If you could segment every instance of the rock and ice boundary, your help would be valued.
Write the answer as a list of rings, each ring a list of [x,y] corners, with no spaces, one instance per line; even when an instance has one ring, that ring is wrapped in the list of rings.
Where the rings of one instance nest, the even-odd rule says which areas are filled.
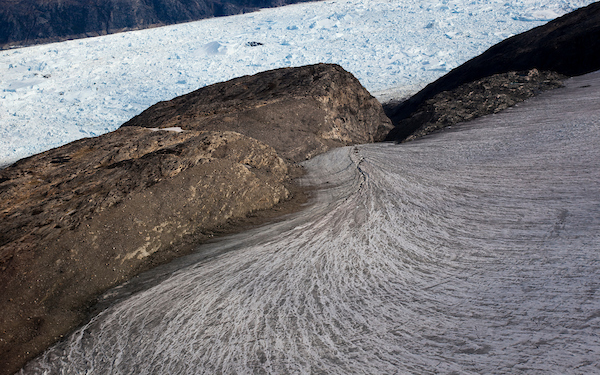
[[[392,127],[380,104],[351,74],[336,65],[319,64],[314,66],[274,70],[209,86],[171,101],[159,103],[117,130],[98,137],[84,139],[23,159],[0,171],[0,333],[0,374],[15,371],[31,358],[83,322],[87,309],[98,294],[146,269],[191,251],[198,243],[211,237],[211,233],[231,227],[230,223],[297,197],[299,191],[290,181],[300,173],[297,163],[336,147],[382,140]]]
[[[92,137],[112,131],[153,104],[185,94],[207,85],[272,69],[320,63],[337,63],[358,78],[363,85],[381,101],[408,96],[496,43],[593,2],[589,0],[489,0],[481,1],[459,0],[440,1],[388,0],[337,0],[294,5],[235,16],[210,19],[184,24],[4,51],[0,51],[0,167],[17,160],[84,137]],[[260,46],[249,46],[248,42],[261,42]]]
[[[99,314],[90,323],[28,365],[22,374],[63,373],[320,373],[337,374],[382,373],[596,373],[600,371],[600,313],[600,262],[598,257],[600,217],[600,153],[597,144],[600,134],[600,72],[567,80],[566,87],[550,91],[496,115],[490,115],[410,143],[368,145],[339,149],[307,162],[308,178],[322,187],[316,204],[286,222],[243,234],[198,251],[221,253],[215,258],[197,262],[192,258],[160,283],[123,300]]]
[[[569,76],[577,76],[600,69],[600,2],[596,2],[551,21],[546,24],[507,39],[493,46],[479,56],[473,58],[431,83],[404,102],[391,102],[386,104],[386,112],[396,127],[388,136],[388,140],[402,141],[424,124],[417,121],[402,122],[429,100],[445,91],[451,91],[471,82],[484,80],[491,76],[515,71],[542,70]],[[486,86],[484,82],[479,84]]]
[[[261,8],[279,6],[301,2],[297,0],[224,0],[196,0],[190,1],[168,0],[159,0],[150,2],[130,0],[97,0],[93,2],[86,0],[76,0],[65,3],[61,1],[21,1],[17,0],[4,3],[0,13],[0,48],[44,43],[109,34],[131,30],[135,30],[193,21],[206,18],[239,14],[256,11]]]
[[[597,303],[594,280],[588,282],[587,275],[596,271],[596,264],[587,251],[589,244],[597,245],[597,238],[584,233],[594,232],[586,229],[585,225],[594,225],[597,173],[590,168],[598,158],[590,146],[597,137],[597,76],[586,77],[591,80],[576,87],[568,84],[562,101],[573,103],[576,112],[565,115],[563,107],[550,103],[544,111],[534,108],[533,121],[542,126],[534,129],[526,120],[523,130],[512,129],[517,121],[514,117],[504,124],[505,117],[499,117],[501,124],[487,119],[491,129],[465,133],[451,131],[448,139],[455,142],[456,150],[444,141],[438,143],[438,138],[428,138],[429,143],[417,143],[404,149],[389,144],[380,148],[360,147],[335,153],[334,159],[318,158],[316,168],[321,168],[327,179],[323,184],[336,186],[335,195],[330,188],[319,192],[331,196],[326,202],[329,210],[313,217],[317,228],[307,219],[290,229],[298,239],[274,250],[270,246],[276,246],[281,235],[287,236],[284,231],[276,232],[269,230],[275,236],[262,240],[255,237],[251,241],[243,240],[237,246],[244,253],[250,248],[250,254],[258,248],[278,254],[275,262],[297,260],[301,266],[306,261],[304,269],[301,267],[296,281],[306,284],[311,295],[294,294],[293,285],[283,283],[279,273],[257,273],[268,281],[272,280],[276,287],[253,283],[252,279],[258,270],[252,264],[245,264],[240,270],[236,252],[222,254],[225,264],[206,262],[219,271],[205,281],[215,280],[223,295],[232,295],[233,299],[223,299],[232,308],[243,307],[243,302],[256,307],[255,314],[248,317],[226,317],[233,325],[235,332],[224,330],[220,321],[224,306],[207,303],[213,290],[203,282],[206,294],[199,293],[199,306],[192,303],[190,307],[197,306],[210,317],[212,313],[216,319],[204,325],[204,332],[195,332],[202,342],[213,342],[213,349],[195,345],[199,351],[216,360],[206,365],[205,371],[212,371],[213,367],[226,371],[240,367],[240,372],[248,368],[273,372],[289,372],[304,365],[313,366],[313,362],[320,360],[323,364],[314,364],[314,371],[321,371],[319,366],[331,366],[331,372],[348,372],[361,364],[384,371],[399,364],[394,356],[411,357],[418,353],[426,353],[438,344],[429,343],[430,346],[402,352],[401,347],[407,343],[394,342],[385,321],[379,321],[382,312],[372,306],[381,306],[385,319],[397,323],[393,316],[410,316],[410,311],[401,310],[403,300],[394,300],[402,289],[390,278],[397,276],[403,286],[409,285],[404,278],[427,284],[421,290],[436,313],[446,314],[443,295],[438,301],[428,291],[440,287],[459,303],[464,295],[456,295],[451,293],[463,286],[468,290],[476,285],[485,285],[487,279],[510,280],[509,275],[495,276],[495,268],[482,269],[475,284],[460,284],[471,277],[463,274],[468,271],[457,263],[444,262],[445,253],[455,254],[454,259],[466,260],[476,265],[479,255],[474,249],[483,248],[483,267],[488,256],[497,259],[501,263],[510,264],[509,254],[514,249],[523,254],[537,255],[526,251],[531,246],[535,251],[545,250],[547,245],[552,252],[559,246],[553,240],[561,235],[572,212],[576,213],[573,225],[584,234],[566,234],[568,243],[565,245],[573,254],[577,250],[569,247],[581,237],[586,241],[581,248],[580,258],[572,260],[576,272],[583,272],[572,277],[579,285],[589,286],[583,303],[581,295],[575,297],[583,306],[574,312],[588,314],[587,320],[595,324],[594,304]],[[129,261],[148,259],[156,251],[157,238],[151,236],[166,234],[168,245],[175,245],[172,228],[187,230],[186,226],[198,217],[190,216],[187,222],[165,222],[169,215],[157,215],[158,224],[146,220],[146,210],[156,212],[162,205],[173,211],[171,217],[177,218],[183,210],[188,213],[192,211],[186,201],[169,194],[173,185],[164,185],[170,178],[177,177],[176,187],[190,187],[189,171],[208,160],[209,164],[217,159],[219,166],[212,170],[236,170],[238,176],[259,176],[265,188],[280,195],[272,197],[274,202],[286,198],[286,184],[278,188],[281,175],[285,175],[285,162],[303,160],[337,145],[376,140],[376,134],[381,134],[382,120],[374,115],[376,126],[360,128],[359,137],[353,140],[345,126],[361,124],[349,121],[352,118],[340,114],[340,108],[355,114],[366,111],[360,107],[363,102],[376,101],[367,93],[354,96],[355,105],[346,103],[347,94],[325,96],[315,102],[309,99],[290,112],[295,121],[284,122],[289,130],[300,129],[313,137],[307,149],[297,148],[294,135],[277,130],[278,134],[293,142],[277,142],[279,137],[269,134],[291,103],[276,102],[280,99],[271,91],[286,86],[275,80],[257,90],[260,95],[246,95],[244,79],[232,91],[224,90],[221,100],[231,100],[229,108],[202,104],[195,98],[196,92],[169,102],[160,103],[133,121],[149,129],[126,127],[114,133],[124,138],[131,136],[139,141],[135,148],[121,145],[118,138],[110,141],[100,157],[87,159],[93,153],[96,140],[81,141],[17,163],[16,165],[5,170],[9,175],[0,176],[1,192],[17,193],[13,198],[3,200],[13,207],[4,207],[2,211],[11,214],[8,227],[1,231],[3,244],[11,242],[11,236],[18,239],[2,251],[4,272],[1,276],[10,282],[2,284],[6,292],[8,310],[2,314],[3,325],[10,328],[8,351],[38,352],[49,342],[58,338],[59,333],[81,317],[76,315],[85,310],[86,297],[104,288],[98,284],[109,285],[122,277],[133,274],[122,267]],[[222,142],[223,134],[199,134],[207,130],[221,130],[205,128],[215,124],[234,123],[241,134],[248,130],[268,135],[262,138],[267,144],[254,144],[247,149],[258,150],[267,160],[228,153],[229,145]],[[500,343],[494,345],[472,339],[480,333],[478,330],[468,341],[463,338],[446,343],[441,332],[421,337],[437,343],[455,354],[496,356]],[[137,332],[135,316],[125,318],[135,332],[126,334],[127,340],[139,340],[139,346],[130,346],[162,363],[165,371],[180,371],[187,368],[176,358],[183,349],[172,346],[175,357],[168,357],[164,362],[163,353],[150,353],[142,348],[147,343]],[[92,357],[71,361],[76,366],[82,364],[83,372],[90,362],[94,368],[103,368],[103,353],[110,353],[110,346],[96,340],[92,321],[90,330],[84,332],[85,343],[91,343],[93,349],[85,348],[83,357],[91,353]],[[598,354],[593,340],[586,336],[589,325],[581,324],[563,345],[564,352],[575,353],[574,358],[586,358],[586,354],[568,345],[571,341],[579,342],[587,353]],[[66,233],[65,230],[75,230],[89,217],[85,215],[104,215],[104,219],[92,223],[93,229],[83,227],[84,239],[78,243],[79,236],[71,237],[56,234]],[[448,369],[466,369],[465,371],[481,372],[479,368],[468,368],[469,364],[443,351],[437,358],[450,364]],[[406,320],[398,324],[395,336],[404,338],[419,336],[419,324],[411,326]],[[19,272],[19,267],[8,268],[17,257],[22,266],[48,270],[48,274],[58,271],[51,281],[33,272]],[[47,248],[57,245],[59,251],[36,263],[32,248],[41,243]],[[231,338],[235,341],[241,328],[256,338],[243,352],[239,350],[239,342],[223,343]],[[129,363],[135,363],[135,359],[124,359],[107,365],[102,371],[129,372]],[[214,206],[216,213],[227,212],[233,198],[245,195],[230,191],[224,195],[226,200]],[[414,369],[407,367],[406,371],[419,371],[432,365],[426,356],[415,358]],[[158,311],[156,315],[144,317],[143,326],[149,320],[159,329],[162,316],[170,316],[168,311]],[[245,138],[257,136],[247,133],[241,135],[226,133],[227,142],[253,142]],[[562,361],[562,365],[593,369],[598,364],[586,359],[578,363]],[[247,286],[255,286],[246,297],[239,299],[234,294],[246,290],[238,287],[237,280],[244,280]],[[120,183],[124,179],[116,178],[115,181],[86,178],[96,174],[96,177],[108,176],[117,171],[115,176],[133,176],[124,180],[132,183]],[[539,114],[561,113],[562,127]],[[33,223],[26,233],[19,233],[19,223],[29,216]],[[148,200],[146,194],[156,186],[163,191],[160,199]],[[342,166],[343,174],[351,176],[350,180],[339,179],[329,166]],[[563,190],[554,187],[566,183],[557,176],[567,174],[578,186],[564,185]],[[526,311],[541,311],[555,319],[555,310],[529,306]],[[553,264],[542,256],[525,260],[530,264]],[[230,189],[235,186],[251,187],[244,179],[237,184],[223,183],[220,188]],[[87,168],[71,170],[69,167],[78,162],[93,161]],[[547,222],[553,222],[548,241],[541,241]],[[239,110],[251,112],[246,126],[240,121]],[[536,206],[537,195],[541,194],[544,205],[549,204],[550,212]],[[446,272],[449,280],[429,280],[428,272],[442,276]],[[372,317],[373,325],[361,325],[360,314]],[[352,343],[365,342],[364,348],[350,345],[342,334],[355,335],[349,340]],[[395,347],[387,357],[373,347]],[[268,270],[266,252],[256,266]],[[133,250],[117,255],[116,247],[133,246]],[[428,305],[420,309],[416,303],[413,318],[428,310]],[[152,336],[169,343],[169,337],[163,340],[163,333],[149,330]],[[561,288],[556,295],[549,292],[548,298],[566,298]],[[129,346],[118,338],[109,338],[118,347]],[[33,342],[29,349],[13,345],[16,342]],[[277,337],[280,328],[289,329],[290,336]],[[61,349],[50,354],[52,363],[57,355],[59,359],[55,361],[58,364],[61,356]],[[272,290],[274,294],[255,295],[254,290]],[[569,192],[580,198],[576,203],[565,198]],[[186,346],[190,341],[188,337],[173,337]],[[513,308],[510,297],[516,294],[511,290],[504,303]],[[93,250],[93,257],[81,257],[79,252]],[[500,366],[519,369],[520,364],[500,363]],[[18,169],[30,162],[38,161],[37,167]],[[270,155],[269,145],[286,160]],[[204,362],[198,360],[192,372],[201,370]],[[360,361],[356,366],[344,367],[339,363]],[[323,129],[312,111],[330,127]],[[32,287],[21,294],[14,285]],[[347,303],[343,315],[336,315],[340,311],[336,306]],[[78,356],[77,350],[69,350],[69,361]],[[530,290],[543,290],[544,285],[531,284]],[[347,292],[356,296],[353,302],[344,300]],[[486,215],[495,207],[497,210],[486,224]],[[211,44],[211,50],[221,53],[221,45]],[[474,137],[469,142],[456,134],[466,134]],[[210,332],[210,326],[226,334],[221,338],[216,332]],[[542,368],[543,364],[531,361],[531,368]],[[284,342],[300,335],[302,342]],[[546,279],[552,276],[552,268],[541,276]],[[501,293],[490,284],[490,295]],[[549,341],[546,338],[536,341],[538,347]],[[411,151],[415,146],[418,157],[411,159]],[[503,216],[512,210],[517,213],[508,219]],[[356,287],[354,291],[338,286],[342,284]],[[358,315],[354,302],[363,303]],[[554,344],[561,338],[552,338],[552,329],[548,336]],[[341,297],[329,297],[333,288]],[[254,203],[264,203],[262,200],[245,197]],[[321,111],[320,105],[330,106],[330,111]],[[16,188],[18,184],[32,190],[22,191]],[[310,262],[297,257],[310,254]],[[114,242],[117,246],[102,247],[99,245]],[[277,296],[285,299],[276,301],[264,302]],[[175,107],[191,107],[180,111],[171,111]],[[509,249],[504,253],[488,254],[497,250]],[[137,199],[132,207],[123,202]],[[449,323],[445,327],[451,332],[452,325],[461,321]],[[192,177],[212,175],[205,171]],[[540,182],[541,192],[531,186]],[[196,321],[185,317],[182,319],[195,325]],[[340,192],[339,187],[350,188],[340,191],[345,194],[332,197]],[[411,176],[411,165],[414,169],[412,179],[406,180],[406,176]],[[289,254],[298,243],[297,254]],[[475,301],[478,290],[470,290]],[[469,307],[457,318],[465,318]],[[373,254],[374,270],[368,260]],[[66,199],[55,192],[67,192]],[[266,115],[263,119],[255,119],[256,114]],[[177,131],[156,131],[157,124],[165,130]],[[57,214],[48,216],[48,207]],[[450,264],[451,271],[439,268]],[[375,293],[377,288],[384,290],[383,295]],[[99,198],[91,204],[87,197]],[[122,236],[112,240],[112,232]],[[582,132],[580,124],[590,125]],[[18,358],[11,366],[26,357],[5,357]],[[570,100],[568,95],[579,96],[576,100]],[[224,348],[221,352],[210,352],[216,348]],[[436,314],[429,321],[439,321]],[[522,187],[517,193],[509,189]],[[357,276],[354,271],[361,270],[364,273]],[[404,323],[408,331],[399,330]],[[57,317],[71,322],[52,320]],[[70,301],[68,295],[79,295]],[[213,137],[209,142],[200,137]],[[447,174],[447,169],[460,175]],[[254,315],[259,321],[249,322]],[[135,191],[137,197],[126,196]],[[480,308],[485,312],[486,300]],[[429,261],[434,261],[434,268],[430,268]],[[134,213],[136,206],[144,209]],[[468,222],[479,216],[480,221]],[[417,290],[411,296],[414,298],[419,295]],[[145,214],[135,220],[135,214]],[[120,326],[119,332],[129,332]],[[292,347],[291,357],[285,357]],[[168,298],[179,295],[174,291]],[[26,303],[29,297],[35,304]],[[346,81],[338,89],[347,87]],[[333,255],[341,255],[339,259],[333,259]],[[238,270],[240,275],[230,278]],[[188,296],[184,295],[185,303],[189,302]],[[525,330],[523,323],[517,330]],[[230,353],[218,358],[219,353]],[[11,181],[20,183],[11,187]],[[71,345],[68,339],[62,345]],[[561,159],[564,156],[567,160],[565,165]],[[358,81],[349,80],[360,87]],[[556,151],[560,158],[552,157]],[[357,297],[365,291],[363,299]],[[299,323],[297,316],[305,318]],[[547,175],[540,171],[551,170]],[[429,177],[421,175],[422,169]],[[581,92],[575,89],[591,89]],[[504,131],[506,139],[499,135]],[[232,156],[234,160],[222,160]],[[199,186],[202,189],[215,186]],[[579,150],[574,144],[581,143]],[[507,162],[508,167],[498,163]],[[467,320],[465,326],[474,322]],[[52,241],[37,241],[44,238]],[[386,272],[377,273],[386,267]],[[293,278],[294,273],[285,273]],[[118,305],[128,303],[126,299]],[[267,124],[262,128],[255,125]],[[223,162],[229,166],[222,168]],[[133,297],[134,300],[145,293]],[[387,327],[382,331],[377,327]]]

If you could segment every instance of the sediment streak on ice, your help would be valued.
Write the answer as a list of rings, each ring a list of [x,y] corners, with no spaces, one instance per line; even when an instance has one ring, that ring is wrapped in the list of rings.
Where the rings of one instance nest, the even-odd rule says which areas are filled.
[[[310,183],[322,185],[317,203],[287,222],[242,235],[211,246],[236,249],[181,269],[166,280],[113,306],[27,368],[29,373],[141,374],[152,373],[317,373],[338,374],[361,373],[591,373],[600,371],[600,256],[600,178],[598,141],[600,137],[600,73],[567,81],[567,88],[552,91],[509,110],[405,145],[381,144],[339,149],[308,162]]]

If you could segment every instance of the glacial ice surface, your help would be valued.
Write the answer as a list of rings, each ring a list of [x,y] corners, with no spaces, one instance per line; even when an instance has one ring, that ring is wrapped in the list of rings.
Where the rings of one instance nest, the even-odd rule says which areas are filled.
[[[197,257],[210,252],[221,254],[198,262],[193,258],[163,281],[112,305],[67,339],[27,366],[24,374],[393,374],[506,374],[600,374],[600,182],[600,148],[600,72],[566,81],[567,87],[545,93],[508,110],[405,144],[376,144],[338,149],[306,162],[308,183],[321,186],[315,203],[288,220],[199,249]]]

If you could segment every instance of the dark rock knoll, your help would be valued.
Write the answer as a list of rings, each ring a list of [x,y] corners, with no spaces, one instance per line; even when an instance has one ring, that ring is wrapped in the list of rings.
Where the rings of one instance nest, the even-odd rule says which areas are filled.
[[[308,0],[71,0],[67,1],[57,0],[2,0],[0,10],[0,47],[52,42],[69,39],[110,34],[117,32],[192,21],[210,17],[231,15],[255,11],[261,8],[273,7],[302,2]]]
[[[398,123],[398,128],[416,129],[404,141],[410,141],[458,123],[472,120],[485,115],[496,113],[534,96],[539,93],[548,90],[563,87],[562,80],[568,77],[552,72],[539,72],[536,68],[531,71],[502,73],[464,84],[453,90],[441,92],[423,103],[407,118]]]
[[[382,110],[380,103],[365,90],[357,79],[337,65],[319,64],[300,68],[284,68],[243,77],[205,87],[172,100],[158,103],[127,122],[122,126],[160,127],[180,127],[184,129],[204,130],[227,129],[258,139],[274,148],[282,158],[295,162],[303,161],[332,148],[360,143],[367,143],[383,140],[393,126]]]
[[[497,74],[510,72],[527,71],[535,68],[541,71],[552,71],[568,76],[582,75],[600,69],[600,2],[598,2],[577,10],[544,25],[507,39],[493,46],[482,54],[468,61],[432,83],[404,102],[391,102],[384,105],[385,111],[396,127],[388,136],[387,140],[402,141],[418,128],[398,126],[402,120],[406,119],[423,103],[444,91],[450,91],[464,84]]]
[[[235,222],[261,212],[274,212],[301,194],[291,181],[301,173],[294,160],[302,160],[333,147],[372,141],[385,135],[391,126],[381,107],[351,75],[335,65],[318,65],[263,73],[218,84],[156,106],[133,120],[147,127],[124,126],[113,132],[94,138],[83,139],[22,160],[0,171],[0,374],[10,374],[84,321],[88,310],[98,294],[151,267],[192,251],[195,245],[222,230],[235,230]],[[166,125],[177,125],[171,129],[156,129]]]

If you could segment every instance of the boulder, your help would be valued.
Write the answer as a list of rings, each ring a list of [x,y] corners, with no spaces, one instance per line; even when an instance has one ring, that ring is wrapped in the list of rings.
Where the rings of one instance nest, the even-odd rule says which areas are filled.
[[[227,129],[258,139],[274,148],[282,158],[294,162],[300,162],[335,147],[379,141],[383,140],[392,127],[390,120],[386,117],[379,102],[364,88],[356,78],[338,65],[330,64],[320,64],[295,68],[285,68],[259,73],[208,86],[171,100],[157,103],[122,126],[156,127],[160,128],[177,127],[184,129],[206,130]]]

